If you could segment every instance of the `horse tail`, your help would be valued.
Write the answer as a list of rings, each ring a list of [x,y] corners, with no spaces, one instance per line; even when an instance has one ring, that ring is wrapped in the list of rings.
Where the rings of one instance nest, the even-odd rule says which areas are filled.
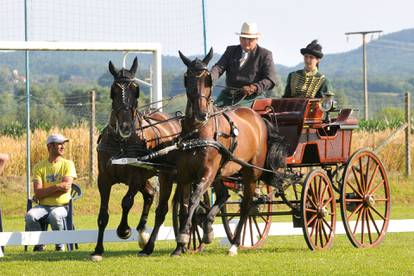
[[[265,168],[272,171],[276,172],[280,168],[284,168],[286,165],[286,157],[287,153],[286,144],[283,137],[279,133],[278,129],[271,122],[266,119],[264,119],[267,128],[268,134],[267,147],[267,151],[265,164]],[[281,173],[276,173],[264,172],[262,175],[261,180],[267,184],[273,186],[279,186],[282,180],[281,178],[283,177]]]

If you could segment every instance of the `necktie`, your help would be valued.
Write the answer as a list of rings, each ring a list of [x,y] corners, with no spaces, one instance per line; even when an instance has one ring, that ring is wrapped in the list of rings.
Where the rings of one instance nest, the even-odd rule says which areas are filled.
[[[242,56],[240,60],[240,67],[242,67],[246,61],[248,57],[248,52],[244,51],[242,52]]]

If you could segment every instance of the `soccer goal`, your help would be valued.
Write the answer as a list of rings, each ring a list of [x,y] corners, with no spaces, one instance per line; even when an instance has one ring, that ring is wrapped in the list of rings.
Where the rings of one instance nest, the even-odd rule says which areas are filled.
[[[136,79],[139,83],[150,87],[150,98],[154,103],[154,108],[162,108],[162,84],[161,43],[124,43],[102,42],[60,42],[38,41],[0,41],[0,51],[28,51],[32,52],[43,51],[95,51],[108,52],[119,51],[124,53],[123,66],[127,66],[125,64],[126,56],[130,53],[152,53],[152,74],[150,81]],[[27,153],[26,180],[27,198],[31,199],[30,176],[30,135],[27,135]],[[27,116],[26,120],[27,126],[27,133],[30,133],[30,95],[29,91],[26,91],[27,99]],[[31,90],[27,82],[26,84],[26,90]]]

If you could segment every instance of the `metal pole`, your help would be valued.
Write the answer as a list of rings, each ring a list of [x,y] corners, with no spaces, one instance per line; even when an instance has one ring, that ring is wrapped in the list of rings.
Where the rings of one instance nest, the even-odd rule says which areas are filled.
[[[367,64],[366,45],[366,34],[364,33],[362,34],[363,44],[363,72],[364,92],[364,119],[367,120],[368,120],[369,116],[368,111],[368,93],[367,74]]]
[[[368,107],[368,88],[367,65],[366,36],[367,34],[374,33],[380,33],[383,31],[379,30],[374,30],[376,31],[369,31],[349,32],[345,33],[345,35],[352,35],[357,34],[362,35],[363,43],[363,73],[364,93],[364,120],[368,120],[369,116]]]
[[[90,139],[89,154],[90,158],[89,163],[89,184],[91,185],[95,182],[96,178],[95,169],[96,165],[95,163],[96,159],[95,142],[95,137],[96,113],[96,107],[95,103],[96,95],[95,89],[90,92]]]
[[[162,64],[161,51],[161,47],[158,48],[153,55],[154,73],[155,76],[153,80],[154,81],[153,86],[153,90],[152,90],[154,94],[153,100],[158,101],[155,106],[156,108],[160,108],[161,111],[162,104],[161,99],[162,101],[162,70],[161,68]]]
[[[411,141],[411,104],[410,93],[406,92],[408,93],[405,93],[405,118],[407,125],[405,133],[405,141],[406,161],[406,176],[410,176],[411,174],[411,147],[410,149]]]
[[[203,25],[203,30],[204,46],[204,55],[207,55],[207,49],[206,32],[206,24],[205,7],[205,2],[206,1],[202,0],[202,9]]]
[[[153,102],[153,84],[152,86],[153,82],[153,68],[151,64],[150,67],[150,71],[149,82],[151,85],[150,87],[149,85],[150,102]]]
[[[26,92],[26,181],[27,199],[29,200],[31,199],[30,178],[31,173],[30,162],[31,158],[30,154],[31,150],[30,127],[30,68],[29,51],[25,51],[25,66],[26,88],[25,86]],[[28,41],[28,5],[27,0],[25,0],[24,3],[25,30],[25,41]]]

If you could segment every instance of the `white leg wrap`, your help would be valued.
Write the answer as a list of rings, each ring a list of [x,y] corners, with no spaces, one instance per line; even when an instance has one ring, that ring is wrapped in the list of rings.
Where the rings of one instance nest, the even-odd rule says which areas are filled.
[[[228,253],[229,256],[236,256],[237,254],[238,248],[237,246],[233,244],[233,246],[232,244],[229,250]]]
[[[150,234],[146,233],[144,229],[143,231],[139,231],[138,234],[138,244],[141,249],[143,249],[147,243],[150,237]]]
[[[189,242],[189,238],[190,238],[189,234],[179,234],[177,240],[178,243],[187,244]]]

